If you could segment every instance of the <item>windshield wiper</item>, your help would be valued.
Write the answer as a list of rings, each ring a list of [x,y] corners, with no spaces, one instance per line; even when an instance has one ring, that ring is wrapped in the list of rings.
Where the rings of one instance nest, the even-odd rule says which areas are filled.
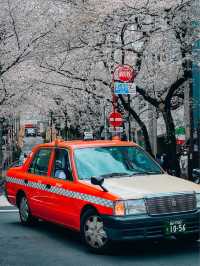
[[[115,172],[117,173],[113,173],[101,175],[101,177],[107,178],[118,177],[123,176],[121,177],[128,176],[132,176],[132,174],[124,173],[126,172],[119,173]]]
[[[160,172],[154,171],[140,171],[138,172],[133,172],[129,174],[130,173],[122,172],[121,173],[117,172],[115,174],[115,172],[107,174],[100,175],[101,177],[106,178],[124,177],[129,177],[137,175],[141,175],[145,174],[143,175],[147,174],[145,175],[157,174],[161,174]]]
[[[161,172],[155,171],[141,171],[133,173],[133,175],[146,174],[146,175],[159,174],[163,174]]]

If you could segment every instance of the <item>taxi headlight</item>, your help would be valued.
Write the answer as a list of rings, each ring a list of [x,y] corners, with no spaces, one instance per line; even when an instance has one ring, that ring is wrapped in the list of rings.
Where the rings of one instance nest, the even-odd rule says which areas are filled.
[[[127,215],[136,214],[142,214],[146,213],[146,208],[145,203],[143,199],[140,199],[136,200],[127,200],[125,203],[126,209],[126,213]]]
[[[131,200],[121,201],[116,201],[114,207],[114,214],[117,215],[121,216],[126,215],[145,214],[146,212],[146,208],[145,203],[143,199],[139,199],[135,200]]]
[[[198,193],[197,192],[196,197],[197,208],[200,208],[200,193]]]

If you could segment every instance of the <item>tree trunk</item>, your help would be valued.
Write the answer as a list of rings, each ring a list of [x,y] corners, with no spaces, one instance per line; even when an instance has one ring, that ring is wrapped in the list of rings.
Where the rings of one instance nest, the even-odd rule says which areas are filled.
[[[137,114],[130,106],[129,108],[129,105],[124,99],[122,95],[119,95],[119,97],[123,106],[124,107],[126,111],[130,111],[130,113],[132,116],[136,121],[139,125],[142,131],[144,137],[145,147],[146,151],[152,156],[154,157],[151,146],[149,137],[147,129],[145,124],[144,123]]]
[[[175,128],[172,116],[170,109],[167,105],[162,113],[165,123],[166,127],[166,131],[167,141],[166,139],[167,148],[166,152],[167,154],[167,158],[169,165],[169,171],[172,175],[173,173],[177,176],[180,176],[180,168],[178,156],[176,150],[176,141]]]

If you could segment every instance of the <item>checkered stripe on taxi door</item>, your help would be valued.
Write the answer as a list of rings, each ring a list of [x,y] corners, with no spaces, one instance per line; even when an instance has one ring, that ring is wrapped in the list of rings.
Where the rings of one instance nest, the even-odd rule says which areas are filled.
[[[46,185],[38,182],[34,182],[30,181],[28,183],[24,183],[24,181],[25,180],[12,177],[6,177],[6,182],[11,183],[17,184],[41,190],[46,191],[57,194],[63,196],[71,198],[73,198],[86,201],[89,202],[99,205],[112,208],[113,206],[113,201],[94,196],[84,193],[82,193],[65,189],[60,187],[54,186],[49,187],[51,188],[47,188]]]

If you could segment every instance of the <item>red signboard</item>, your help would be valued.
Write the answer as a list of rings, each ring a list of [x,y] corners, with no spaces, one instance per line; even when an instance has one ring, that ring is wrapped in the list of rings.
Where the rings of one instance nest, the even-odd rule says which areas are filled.
[[[135,77],[135,73],[134,69],[131,66],[127,65],[121,65],[117,67],[114,72],[114,80],[117,80],[123,82],[133,82],[133,81]]]
[[[109,122],[111,126],[116,127],[120,127],[122,125],[123,121],[122,115],[120,113],[116,112],[112,112],[109,117]]]
[[[32,128],[33,128],[37,129],[37,125],[35,124],[26,124],[24,125],[25,129]]]
[[[25,128],[34,128],[36,126],[33,124],[25,124]]]
[[[181,139],[176,139],[176,143],[177,145],[181,145],[185,144],[185,140]]]

